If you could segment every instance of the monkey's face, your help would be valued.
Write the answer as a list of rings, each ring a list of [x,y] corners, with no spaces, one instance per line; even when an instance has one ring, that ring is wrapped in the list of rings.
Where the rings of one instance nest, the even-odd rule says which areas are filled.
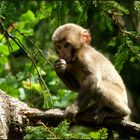
[[[56,51],[60,58],[65,60],[67,62],[74,61],[76,57],[76,52],[82,47],[89,45],[89,44],[91,40],[89,33],[87,30],[75,24],[69,23],[64,25],[63,25],[57,28],[53,34],[52,38]]]
[[[63,59],[67,62],[70,62],[72,59],[72,49],[73,51],[72,44],[68,42],[63,41],[65,42],[58,43],[60,42],[54,42],[54,44],[56,51],[59,56],[59,58]]]

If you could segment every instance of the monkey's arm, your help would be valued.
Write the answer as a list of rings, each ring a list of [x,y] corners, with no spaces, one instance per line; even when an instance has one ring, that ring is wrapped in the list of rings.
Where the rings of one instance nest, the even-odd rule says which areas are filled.
[[[94,84],[97,84],[92,81],[92,77],[90,75],[88,76],[87,76],[85,81],[84,82],[84,83],[81,87],[79,91],[79,93],[75,102],[76,102],[76,104],[78,107],[78,112],[84,112],[87,108],[88,107],[91,100],[92,99],[93,99],[96,93],[96,89],[95,87],[96,85]]]
[[[78,94],[76,101],[71,105],[67,107],[65,112],[64,114],[67,119],[72,120],[74,121],[75,119],[76,114],[82,112],[83,112],[92,104],[90,104],[92,100],[91,100],[93,95],[92,94],[93,90],[92,92],[93,89],[91,88],[89,83],[87,82],[90,81],[91,77],[90,76],[86,78],[85,85],[81,86],[81,87]],[[94,104],[94,103],[95,102],[91,103]]]
[[[57,72],[57,74],[64,83],[70,90],[77,91],[80,89],[80,86],[76,79],[73,77],[71,73],[70,73],[66,70],[63,72]]]
[[[78,96],[75,102],[71,106],[67,107],[66,112],[65,110],[65,115],[68,119],[73,120],[78,112],[83,112],[88,108],[90,104],[92,99],[94,99],[96,92],[97,86],[100,80],[98,77],[99,74],[97,74],[98,70],[97,72],[94,68],[92,68],[90,64],[91,64],[93,60],[89,60],[89,56],[86,56],[85,52],[84,54],[80,55],[77,59],[77,63],[78,63],[80,67],[79,66],[79,71],[78,73],[80,77],[81,75],[81,87],[80,87]],[[95,103],[94,101],[93,104]]]
[[[70,72],[66,70],[66,64],[65,60],[61,59],[59,60],[57,60],[54,65],[55,69],[55,70],[57,74],[64,83],[68,88],[74,91],[78,91],[80,88],[80,84],[78,82]]]

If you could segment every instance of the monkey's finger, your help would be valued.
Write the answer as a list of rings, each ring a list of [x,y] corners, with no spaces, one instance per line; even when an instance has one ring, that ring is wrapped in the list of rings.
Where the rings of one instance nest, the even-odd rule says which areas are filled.
[[[64,63],[59,62],[55,63],[54,67],[57,68],[61,67],[65,67],[67,65]]]
[[[59,67],[64,66],[66,65],[63,63],[57,63],[56,62],[55,67]]]
[[[58,73],[60,71],[61,72],[65,70],[65,66],[59,66],[55,67],[55,69]]]
[[[54,67],[56,70],[63,69],[67,68],[66,67],[66,65],[64,64],[55,64]]]
[[[60,59],[60,62],[64,63],[65,65],[66,63],[66,61],[64,59]]]
[[[66,61],[64,59],[60,59],[54,62],[57,63],[61,63],[66,64]]]

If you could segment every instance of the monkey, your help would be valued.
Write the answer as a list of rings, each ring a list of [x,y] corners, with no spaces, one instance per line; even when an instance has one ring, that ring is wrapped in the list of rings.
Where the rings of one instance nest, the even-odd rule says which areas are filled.
[[[123,119],[132,112],[128,106],[128,102],[126,88],[123,81],[121,77],[109,59],[105,57],[105,56],[90,45],[91,41],[91,36],[88,30],[76,24],[72,23],[66,23],[66,24],[59,26],[54,32],[52,36],[52,40],[55,50],[58,55],[59,59],[55,62],[54,67],[57,74],[64,83],[69,89],[78,93],[78,95],[74,103],[66,108],[64,113],[65,117],[71,120],[74,120],[77,114],[86,111],[90,104],[95,104],[97,107],[95,111],[96,114],[94,119],[99,123],[102,123],[105,118],[113,117],[114,118],[121,118]]]

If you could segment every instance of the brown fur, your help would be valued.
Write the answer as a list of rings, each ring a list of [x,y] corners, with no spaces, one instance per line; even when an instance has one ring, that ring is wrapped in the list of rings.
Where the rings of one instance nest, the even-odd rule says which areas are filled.
[[[69,23],[61,26],[57,28],[53,35],[52,39],[54,43],[61,43],[61,48],[60,50],[56,44],[55,47],[60,58],[55,64],[55,68],[58,75],[63,81],[71,90],[78,91],[79,94],[75,103],[68,107],[65,112],[66,117],[73,119],[77,113],[85,111],[91,101],[94,101],[98,107],[96,111],[97,114],[95,118],[99,124],[102,122],[104,118],[109,117],[124,117],[130,114],[130,110],[128,106],[127,96],[125,86],[122,79],[113,66],[109,60],[89,45],[91,40],[90,36],[87,30],[77,25]],[[67,41],[70,45],[65,47]],[[107,107],[109,109],[103,109]],[[63,59],[63,57],[67,59]]]

